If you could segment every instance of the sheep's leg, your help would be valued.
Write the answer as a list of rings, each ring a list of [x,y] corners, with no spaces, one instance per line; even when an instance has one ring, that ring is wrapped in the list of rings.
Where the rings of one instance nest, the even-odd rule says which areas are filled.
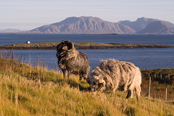
[[[126,98],[128,99],[131,95],[131,91],[129,90],[128,89],[128,93]]]
[[[140,87],[136,87],[136,89],[135,89],[137,101],[139,101],[140,94],[141,88]]]
[[[62,70],[63,74],[63,77],[65,81],[65,70]]]
[[[128,81],[127,81],[124,86],[124,92],[126,92],[127,91]]]
[[[128,99],[129,98],[133,98],[133,90],[128,90],[128,93],[126,98]]]
[[[129,87],[127,97],[125,98],[133,98],[133,92],[135,88],[134,84],[131,84]]]
[[[119,85],[119,82],[116,82],[115,86],[114,84],[113,93],[114,91],[114,94],[117,89]]]
[[[133,89],[129,91],[131,91],[131,95],[130,98],[133,98],[133,90]]]
[[[71,71],[68,71],[68,79],[69,81],[69,77],[71,73]]]
[[[140,92],[136,90],[136,95],[137,101],[139,101],[140,93]]]

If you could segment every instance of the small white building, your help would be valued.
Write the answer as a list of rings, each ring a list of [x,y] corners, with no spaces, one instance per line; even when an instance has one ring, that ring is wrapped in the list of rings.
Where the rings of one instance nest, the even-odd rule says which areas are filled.
[[[25,42],[28,44],[30,44],[30,41]]]

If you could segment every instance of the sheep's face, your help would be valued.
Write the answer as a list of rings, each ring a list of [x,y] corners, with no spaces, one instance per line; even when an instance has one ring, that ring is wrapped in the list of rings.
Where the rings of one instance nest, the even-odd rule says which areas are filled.
[[[57,45],[57,52],[59,53],[73,49],[74,49],[74,44],[70,41],[63,41],[63,39],[61,43]]]
[[[68,47],[66,45],[62,47],[62,51],[64,51],[68,50]]]
[[[91,92],[93,92],[93,93],[97,91],[103,91],[105,87],[105,81],[103,79],[102,74],[98,73],[94,73],[92,70],[91,75],[88,79],[87,77],[87,82],[89,83]]]
[[[58,50],[60,52],[68,50],[68,48],[67,43],[63,42],[62,43],[61,41],[60,46]]]

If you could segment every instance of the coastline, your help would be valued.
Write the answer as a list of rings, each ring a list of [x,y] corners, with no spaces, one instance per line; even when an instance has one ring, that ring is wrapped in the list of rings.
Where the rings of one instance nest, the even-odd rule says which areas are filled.
[[[74,43],[75,48],[78,49],[124,49],[141,48],[173,48],[174,46],[158,44],[136,44],[120,43],[107,43],[109,44],[101,43],[95,43],[85,42],[82,42],[78,43]],[[50,42],[48,43],[34,43],[26,44],[28,43],[20,44],[4,45],[0,45],[0,49],[56,49],[56,46],[61,42]]]

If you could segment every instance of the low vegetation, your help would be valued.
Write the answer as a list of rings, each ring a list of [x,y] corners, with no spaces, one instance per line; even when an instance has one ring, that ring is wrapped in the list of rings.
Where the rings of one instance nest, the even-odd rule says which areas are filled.
[[[30,44],[24,43],[19,44],[5,45],[1,45],[1,47],[35,47],[39,46],[44,47],[50,46],[54,47],[58,45],[60,42],[41,42],[39,43],[28,43]],[[107,43],[109,44],[103,43],[99,43],[85,42],[78,42],[73,44],[76,46],[107,46],[120,45],[124,45],[129,46],[138,45],[136,44],[119,43]]]
[[[153,44],[138,44],[122,43],[100,43],[84,42],[76,42],[78,43],[74,43],[76,49],[103,49],[120,48],[170,48],[174,47],[174,46],[167,45]],[[61,42],[41,42],[39,43],[28,43],[30,44],[24,43],[20,44],[4,45],[0,45],[0,49],[56,49],[56,46]]]
[[[28,64],[23,63],[23,60],[15,57],[12,52],[6,53],[0,52],[0,88],[0,115],[5,116],[34,116],[32,115],[39,116],[43,115],[52,116],[52,115],[59,116],[83,116],[120,116],[124,115],[133,116],[142,116],[146,115],[157,116],[170,116],[174,115],[174,101],[170,100],[170,101],[165,102],[161,99],[157,99],[149,98],[142,96],[139,102],[136,101],[136,98],[125,100],[126,93],[122,92],[110,93],[102,93],[98,92],[95,96],[88,91],[89,86],[85,80],[79,81],[77,77],[72,75],[69,80],[64,81],[61,73],[53,71],[47,71],[46,66],[42,63],[38,61],[35,64],[35,66],[30,66],[30,63]]]
[[[174,100],[174,69],[154,69],[146,70],[148,69],[144,70],[142,69],[141,71],[143,75],[143,81],[142,88],[144,92],[141,94],[146,95],[147,95],[149,82],[149,75],[151,78],[151,93],[150,93],[152,98],[156,98],[163,99],[164,101],[165,97],[165,92],[167,87],[167,93],[168,91],[167,98],[169,100]]]

